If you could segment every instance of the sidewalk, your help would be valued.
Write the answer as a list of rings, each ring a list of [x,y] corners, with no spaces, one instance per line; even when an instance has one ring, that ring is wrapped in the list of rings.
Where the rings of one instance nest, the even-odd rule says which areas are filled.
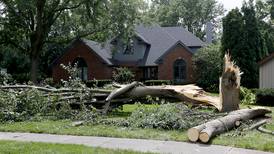
[[[99,137],[81,136],[59,135],[44,134],[24,133],[16,133],[0,132],[0,140],[11,140],[20,141],[43,142],[50,143],[73,144],[80,144],[93,147],[98,147],[114,149],[126,149],[135,151],[146,152],[166,153],[183,154],[273,154],[273,153],[237,148],[215,145],[191,144],[192,143],[169,141],[143,140],[144,139],[127,139],[119,138]]]

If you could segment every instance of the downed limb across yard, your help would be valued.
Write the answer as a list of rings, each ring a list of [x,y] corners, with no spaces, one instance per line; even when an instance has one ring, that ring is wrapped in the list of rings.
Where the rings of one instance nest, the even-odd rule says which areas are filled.
[[[199,140],[204,143],[207,143],[213,137],[217,135],[228,131],[236,127],[237,123],[240,121],[245,121],[253,119],[257,117],[263,116],[266,114],[271,113],[271,110],[264,108],[256,108],[254,109],[246,109],[238,110],[230,112],[227,116],[222,117],[208,122],[189,129],[188,132],[188,137],[190,141],[195,142]]]

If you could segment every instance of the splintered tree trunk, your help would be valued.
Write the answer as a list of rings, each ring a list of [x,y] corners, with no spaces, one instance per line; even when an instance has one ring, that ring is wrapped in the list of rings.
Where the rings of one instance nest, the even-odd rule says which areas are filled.
[[[237,110],[239,109],[239,105],[240,101],[239,97],[240,91],[240,74],[241,76],[240,68],[234,64],[235,63],[231,61],[231,58],[229,54],[226,54],[224,58],[224,66],[222,75],[220,79],[220,104],[222,105],[220,110],[223,112],[227,112]]]
[[[244,121],[255,118],[255,117],[262,116],[268,113],[271,113],[271,110],[264,108],[257,108],[255,109],[244,109],[231,112],[226,116],[213,120],[195,127],[189,129],[188,132],[188,136],[189,140],[195,142],[199,139],[204,143],[207,143],[210,139],[212,137],[225,132],[235,127],[239,121]]]

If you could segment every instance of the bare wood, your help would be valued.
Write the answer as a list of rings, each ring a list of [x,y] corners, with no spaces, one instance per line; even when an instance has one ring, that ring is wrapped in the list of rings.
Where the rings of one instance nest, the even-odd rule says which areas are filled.
[[[213,120],[201,125],[197,126],[198,128],[205,127],[204,129],[200,131],[199,138],[203,143],[207,143],[210,139],[212,137],[216,135],[220,134],[229,130],[235,127],[236,120],[237,121],[243,121],[255,118],[256,117],[264,115],[268,113],[271,113],[271,110],[264,108],[257,108],[253,109],[244,109],[231,112],[226,116]],[[194,136],[189,136],[188,135],[189,139],[192,139],[196,137]]]
[[[235,63],[231,61],[231,58],[229,54],[226,54],[224,58],[224,66],[222,75],[220,78],[219,91],[220,89],[220,101],[221,106],[220,111],[227,112],[240,109],[239,108],[240,98],[239,99],[240,89],[240,83],[241,75],[240,68],[234,64]]]
[[[235,126],[238,127],[241,125],[241,121],[240,120],[235,122]]]
[[[112,100],[112,99],[117,97],[125,93],[131,89],[137,86],[138,85],[140,84],[137,82],[132,82],[132,83],[122,87],[118,89],[116,89],[110,93],[108,97],[107,97],[105,101],[108,102]]]
[[[47,92],[66,93],[64,92],[82,92],[87,90],[88,91],[93,93],[97,93],[108,94],[112,92],[110,90],[96,89],[77,89],[63,88],[59,89],[53,88],[49,88],[36,86],[26,85],[9,85],[7,86],[0,86],[0,89],[36,89],[40,91]]]
[[[201,131],[200,134],[199,138],[203,143],[207,143],[210,139],[212,137],[227,131],[235,127],[235,122],[238,121],[242,120],[243,121],[255,118],[256,117],[264,115],[268,113],[271,113],[271,110],[264,108],[258,108],[256,109],[245,109],[234,111],[228,114],[227,116],[213,120],[205,124],[206,126],[206,128]]]
[[[268,121],[269,123],[269,119],[264,119],[262,120],[261,120],[251,126],[250,126],[249,130],[257,129],[259,127],[267,123]]]
[[[190,141],[194,142],[198,141],[200,132],[204,129],[205,129],[205,125],[200,125],[189,129],[187,133],[188,137]]]
[[[261,126],[257,128],[257,130],[263,133],[270,134],[270,135],[274,135],[274,131],[269,130],[264,128]]]

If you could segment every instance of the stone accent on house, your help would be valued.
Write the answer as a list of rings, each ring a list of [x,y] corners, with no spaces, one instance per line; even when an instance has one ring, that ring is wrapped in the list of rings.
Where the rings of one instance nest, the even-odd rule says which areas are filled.
[[[66,71],[59,65],[61,64],[68,65],[68,64],[73,62],[76,58],[83,58],[87,64],[88,68],[88,80],[92,80],[95,79],[99,80],[106,79],[111,79],[112,75],[112,67],[107,65],[101,57],[99,56],[81,41],[75,41],[71,46],[57,61],[58,62],[54,64],[52,71],[52,76],[55,82],[57,82],[63,79],[67,80],[68,79],[68,75]]]
[[[187,64],[186,71],[187,77],[185,83],[190,83],[194,82],[192,58],[193,54],[186,49],[186,48],[179,44],[172,49],[162,58],[161,62],[158,66],[158,79],[163,80],[173,80],[174,78],[174,68],[173,70],[174,62],[178,59],[183,59],[186,63]]]

